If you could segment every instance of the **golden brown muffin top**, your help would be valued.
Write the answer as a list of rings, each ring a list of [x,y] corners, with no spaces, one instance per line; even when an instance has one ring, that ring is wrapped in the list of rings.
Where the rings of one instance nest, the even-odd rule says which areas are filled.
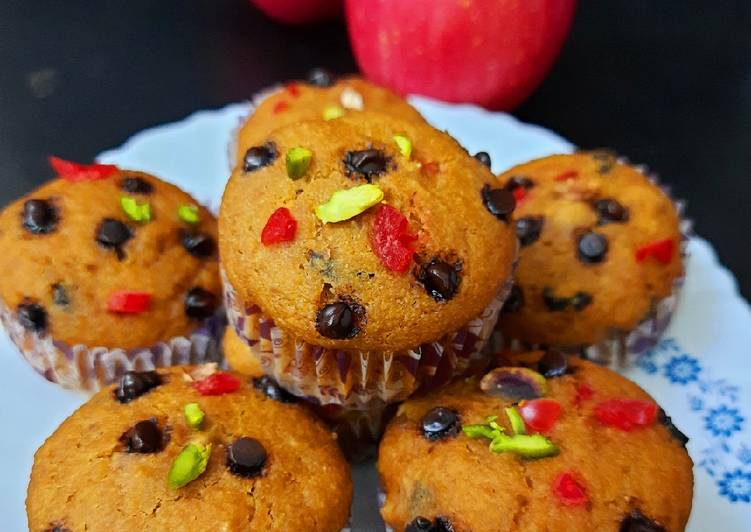
[[[237,133],[236,164],[241,164],[247,149],[264,141],[273,130],[286,125],[303,121],[323,119],[325,114],[331,119],[335,116],[367,111],[379,112],[410,121],[423,122],[421,115],[402,98],[388,89],[370,83],[356,76],[346,76],[322,86],[306,82],[291,82],[273,92],[260,101]]]
[[[303,406],[273,401],[238,374],[227,374],[240,388],[224,395],[201,395],[188,376],[198,368],[184,367],[158,371],[162,383],[143,392],[120,395],[130,400],[121,404],[114,392],[123,386],[118,383],[99,392],[61,425],[36,453],[27,496],[27,510],[30,531],[39,532],[56,525],[68,530],[174,530],[197,531],[315,530],[337,532],[347,523],[352,490],[348,466],[330,432]],[[190,443],[211,448],[205,472],[181,487],[168,488],[168,476],[174,460]],[[199,428],[190,427],[183,412],[188,403],[197,403],[205,416]],[[257,442],[241,448],[235,443],[243,437]],[[126,393],[135,390],[136,386],[124,387]]]
[[[513,191],[518,200],[514,216],[521,247],[516,276],[517,287],[501,315],[500,326],[506,336],[533,344],[572,346],[593,344],[605,340],[612,331],[630,331],[649,314],[656,302],[670,295],[675,282],[683,273],[679,216],[670,197],[635,167],[618,162],[610,152],[598,151],[544,157],[512,168],[497,176],[502,186]]]
[[[29,327],[70,344],[125,348],[148,347],[159,341],[190,333],[221,302],[216,247],[216,219],[191,197],[174,186],[145,173],[127,170],[116,170],[102,179],[73,182],[60,178],[52,180],[5,208],[0,215],[0,245],[4,251],[0,255],[0,299]],[[150,300],[147,310],[130,313],[109,310],[108,305],[117,292],[146,293]],[[123,198],[150,209],[150,220],[134,221],[120,204]],[[177,214],[180,206],[191,206],[198,221],[186,224]]]
[[[563,375],[544,379],[546,392],[529,384],[535,381],[517,368],[499,368],[482,379],[488,392],[483,392],[475,379],[458,382],[441,391],[402,403],[380,445],[378,469],[387,498],[381,512],[387,524],[400,531],[420,516],[432,523],[450,524],[455,531],[586,530],[611,531],[626,530],[683,531],[692,503],[692,462],[683,446],[686,440],[643,389],[608,369],[573,358],[561,365],[559,357],[547,354],[544,365],[531,364],[536,370]],[[515,434],[505,409],[515,404],[528,437],[545,438],[557,448],[557,454],[537,458],[525,457],[498,439],[498,453],[489,450],[490,438],[467,436],[470,425],[488,425],[487,416],[495,416],[509,439]],[[542,352],[525,354],[528,361],[539,360]],[[641,524],[642,528],[619,527]],[[520,403],[522,394],[529,399]]]
[[[241,301],[258,305],[281,329],[312,344],[341,349],[392,351],[413,347],[453,331],[481,313],[510,274],[517,243],[508,222],[489,213],[483,193],[494,178],[487,168],[467,154],[452,138],[423,123],[401,121],[389,116],[363,112],[331,121],[312,121],[283,127],[273,132],[258,148],[257,167],[250,172],[237,167],[225,189],[220,216],[220,247],[224,268]],[[350,191],[363,186],[372,193],[376,188],[384,194],[381,202],[344,221],[325,223],[317,217],[316,208],[328,202],[336,191]],[[296,220],[296,230],[291,240],[268,245],[262,244],[262,231],[273,223],[272,214],[283,208]],[[313,153],[309,168],[299,180],[290,178],[284,162],[293,148],[304,147]],[[339,303],[350,308],[351,327],[335,327]],[[395,249],[410,251],[396,269],[382,257],[392,257]],[[395,134],[409,140],[412,150],[409,158],[400,151],[394,139]]]

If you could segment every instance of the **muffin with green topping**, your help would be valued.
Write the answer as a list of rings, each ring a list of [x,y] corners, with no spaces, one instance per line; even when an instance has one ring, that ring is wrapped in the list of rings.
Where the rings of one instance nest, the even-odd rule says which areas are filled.
[[[264,531],[312,530],[324,532],[339,532],[347,523],[352,492],[349,468],[330,431],[303,406],[284,401],[266,387],[258,386],[237,374],[218,371],[211,365],[127,373],[115,384],[97,393],[54,432],[36,453],[26,500],[29,530],[99,530]]]
[[[4,209],[0,215],[0,272],[0,317],[8,333],[33,368],[48,379],[68,387],[94,390],[128,370],[218,360],[217,338],[221,297],[216,246],[216,219],[187,194],[153,176],[108,165],[82,165],[51,158],[57,177]]]
[[[494,178],[487,167],[467,154],[452,138],[422,122],[409,122],[376,113],[361,112],[330,121],[310,121],[278,128],[259,144],[248,149],[244,165],[236,168],[225,190],[220,213],[220,246],[226,279],[225,288],[230,320],[267,372],[295,394],[328,404],[367,408],[404,399],[420,386],[434,386],[486,363],[482,350],[505,296],[517,247],[509,217],[515,205],[511,192],[492,186]]]
[[[410,121],[423,122],[421,115],[402,98],[388,89],[370,83],[356,76],[347,76],[337,79],[329,72],[316,68],[310,74],[307,80],[287,83],[270,93],[264,94],[259,100],[237,132],[234,142],[232,166],[243,163],[248,149],[262,143],[275,128],[307,120],[332,120],[362,111],[379,112]]]
[[[649,395],[632,382],[601,366],[551,350],[519,354],[515,365],[497,368],[481,378],[464,379],[442,390],[403,402],[380,444],[378,467],[384,492],[381,513],[387,525],[398,531],[460,531],[491,532],[502,530],[683,531],[691,510],[693,485],[692,462],[686,450],[687,439]]]
[[[684,273],[682,253],[684,223],[681,218],[680,206],[641,169],[627,164],[605,150],[544,157],[509,169],[498,177],[499,184],[514,194],[517,204],[513,221],[521,246],[515,286],[498,324],[506,345],[521,349],[541,345],[556,346],[574,351],[583,351],[590,359],[622,365],[653,346],[670,321]]]

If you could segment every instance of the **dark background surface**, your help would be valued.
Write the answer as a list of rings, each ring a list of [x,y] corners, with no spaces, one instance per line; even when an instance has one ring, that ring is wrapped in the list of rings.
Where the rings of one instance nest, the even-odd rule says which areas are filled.
[[[74,160],[87,161],[142,129],[181,118],[198,109],[218,107],[239,100],[276,81],[303,76],[311,66],[325,66],[341,73],[356,70],[342,22],[295,29],[274,24],[242,0],[98,0],[1,0],[0,15],[0,206],[52,176],[45,161],[49,152]],[[521,119],[547,126],[583,147],[610,146],[657,171],[679,197],[689,199],[689,214],[696,222],[696,231],[713,242],[723,262],[736,273],[745,296],[751,296],[751,254],[749,217],[751,185],[751,1],[581,0],[572,34],[550,76],[533,96],[514,113]],[[428,4],[427,0],[414,0],[417,7]]]

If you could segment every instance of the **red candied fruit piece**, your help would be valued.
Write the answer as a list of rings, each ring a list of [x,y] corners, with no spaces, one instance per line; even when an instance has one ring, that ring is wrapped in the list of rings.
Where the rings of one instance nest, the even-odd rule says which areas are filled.
[[[211,396],[222,395],[232,393],[239,389],[242,383],[239,379],[229,373],[216,372],[201,380],[193,383],[194,389],[204,396]]]
[[[430,162],[422,164],[421,169],[424,174],[430,176],[434,176],[439,173],[440,168],[438,162]]]
[[[300,95],[300,91],[298,85],[294,83],[290,83],[286,85],[286,87],[287,91],[291,94],[290,95],[296,98]]]
[[[152,298],[151,294],[146,292],[119,291],[111,294],[107,302],[107,310],[111,312],[127,314],[135,314],[144,312],[149,310]]]
[[[385,267],[392,271],[399,272],[405,272],[411,263],[414,252],[413,243],[417,240],[416,236],[408,233],[408,220],[395,208],[387,204],[382,204],[377,210],[371,234],[371,241],[374,252]]]
[[[576,384],[576,390],[575,403],[578,407],[582,403],[592,398],[595,394],[595,390],[586,382]]]
[[[278,114],[284,111],[289,108],[289,103],[285,100],[280,100],[274,105],[272,110],[273,114]]]
[[[648,257],[653,257],[662,264],[667,264],[672,260],[675,249],[675,243],[673,239],[668,238],[650,243],[637,248],[635,255],[637,262],[644,262]]]
[[[517,207],[526,199],[528,192],[526,188],[522,187],[517,187],[513,189],[512,193],[516,201]]]
[[[579,506],[587,503],[588,499],[586,489],[581,482],[576,479],[573,473],[565,472],[558,474],[554,480],[553,485],[553,491],[557,498],[562,504],[570,506]]]
[[[262,231],[261,236],[261,241],[263,245],[269,245],[294,240],[297,227],[297,223],[287,208],[281,207],[272,213]]]
[[[59,176],[67,181],[74,182],[91,181],[104,179],[118,171],[118,166],[109,164],[91,164],[87,165],[64,160],[54,156],[50,156],[49,161],[50,165]]]
[[[524,420],[526,427],[530,432],[547,433],[553,429],[559,418],[561,413],[561,405],[557,401],[550,399],[533,399],[535,400],[523,401],[519,406],[519,412]]]
[[[595,416],[601,424],[611,426],[627,432],[640,427],[645,427],[651,425],[655,420],[658,408],[654,402],[630,399],[613,399],[598,403],[595,408]]]
[[[569,170],[558,175],[553,179],[556,181],[564,181],[572,179],[578,177],[578,171],[574,170]]]

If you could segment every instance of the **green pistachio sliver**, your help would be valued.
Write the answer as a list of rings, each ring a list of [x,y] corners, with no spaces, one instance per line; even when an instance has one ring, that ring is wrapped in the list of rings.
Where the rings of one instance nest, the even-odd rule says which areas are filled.
[[[323,119],[328,121],[336,119],[341,117],[345,115],[346,111],[342,107],[334,105],[326,106],[323,111]]]
[[[211,451],[212,444],[208,443],[204,446],[196,443],[189,443],[185,447],[175,459],[172,464],[168,474],[168,487],[171,489],[177,489],[186,485],[200,476],[205,471]]]
[[[130,219],[137,222],[149,222],[151,219],[151,213],[150,204],[148,203],[139,204],[135,199],[123,195],[120,200],[121,208]]]
[[[303,177],[309,168],[312,158],[312,152],[306,148],[297,146],[290,149],[286,155],[286,166],[288,177],[293,180],[297,180]]]
[[[526,428],[525,423],[517,408],[515,406],[504,408],[512,427],[513,433],[520,435],[526,435]]]
[[[199,214],[199,210],[198,206],[194,205],[187,204],[183,204],[178,207],[177,212],[178,218],[183,222],[189,224],[197,224],[200,220]]]
[[[195,429],[200,428],[205,416],[198,403],[187,403],[184,408],[184,414],[186,421],[190,427]]]
[[[470,438],[486,438],[492,440],[500,433],[498,431],[493,429],[486,425],[478,424],[474,425],[467,425],[462,428],[465,435]]]
[[[357,187],[335,191],[327,202],[319,205],[315,209],[316,217],[324,223],[334,223],[344,221],[352,218],[363,212],[382,201],[384,196],[383,192],[378,186],[371,184],[366,184]]]
[[[501,434],[494,439],[490,445],[490,450],[495,453],[510,452],[529,458],[542,458],[556,455],[559,451],[558,447],[545,437],[539,434],[529,435],[523,435],[519,434],[511,436]]]
[[[400,152],[405,158],[410,159],[412,151],[412,144],[410,140],[406,136],[400,135],[394,135],[393,139],[397,146]]]

